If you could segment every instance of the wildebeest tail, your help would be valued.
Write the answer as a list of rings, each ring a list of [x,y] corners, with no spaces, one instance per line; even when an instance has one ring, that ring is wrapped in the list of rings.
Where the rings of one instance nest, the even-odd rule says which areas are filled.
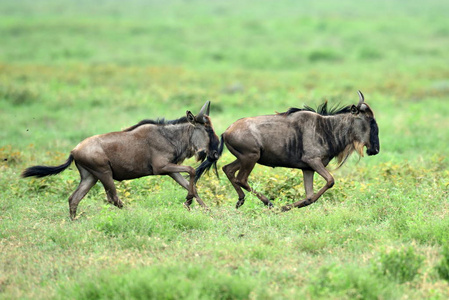
[[[71,154],[64,164],[57,166],[36,166],[30,167],[24,170],[21,175],[23,177],[29,177],[34,176],[39,178],[51,175],[55,175],[60,173],[70,166],[74,159],[74,158]]]
[[[219,177],[217,167],[217,162],[218,160],[221,156],[223,151],[224,145],[223,135],[222,137],[221,135],[220,143],[218,147],[217,156],[216,158],[212,158],[208,156],[206,160],[200,164],[201,165],[196,168],[195,177],[195,183],[199,180],[203,173],[208,172],[212,166],[217,177]]]

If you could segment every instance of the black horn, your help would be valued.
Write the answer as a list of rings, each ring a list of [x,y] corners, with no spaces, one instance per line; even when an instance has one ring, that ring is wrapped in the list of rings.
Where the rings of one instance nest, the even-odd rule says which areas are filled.
[[[201,109],[197,116],[197,118],[202,117],[204,115],[209,116],[210,108],[210,101],[206,101],[206,102]]]
[[[359,105],[363,103],[364,101],[364,97],[363,93],[359,90],[358,89],[359,101]]]
[[[359,90],[358,89],[359,101],[359,102],[357,106],[359,109],[364,110],[366,107],[366,105],[364,105],[364,97],[363,93]]]

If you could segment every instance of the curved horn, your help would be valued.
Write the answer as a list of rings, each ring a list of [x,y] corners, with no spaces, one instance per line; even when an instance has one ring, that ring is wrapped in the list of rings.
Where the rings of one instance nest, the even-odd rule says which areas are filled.
[[[360,90],[358,90],[359,100],[358,107],[360,108],[361,106],[364,102],[364,96]]]
[[[198,117],[205,115],[208,116],[210,111],[210,101],[206,101],[206,102],[201,109],[197,116]]]

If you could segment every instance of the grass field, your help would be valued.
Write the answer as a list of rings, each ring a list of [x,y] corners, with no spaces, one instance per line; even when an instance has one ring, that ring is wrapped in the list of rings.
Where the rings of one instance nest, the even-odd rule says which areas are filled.
[[[0,0],[0,299],[421,299],[448,299],[449,293],[449,176],[447,149],[449,141],[449,18],[449,2],[441,0],[411,1],[282,1],[114,1]],[[375,157],[352,158],[338,171],[335,163],[330,166],[337,184],[312,206],[283,213],[265,208],[255,196],[247,195],[246,204],[236,211],[237,196],[222,172],[219,180],[210,174],[198,183],[199,194],[211,209],[203,212],[195,203],[190,213],[182,207],[186,193],[169,178],[149,177],[117,184],[124,206],[122,211],[108,204],[102,187],[98,183],[78,206],[79,219],[70,222],[67,200],[80,178],[74,166],[57,176],[40,179],[20,179],[21,170],[35,164],[60,165],[80,140],[95,134],[120,130],[147,118],[180,118],[187,110],[198,111],[206,100],[211,100],[211,117],[218,135],[238,118],[284,111],[293,106],[315,106],[327,99],[331,104],[352,104],[358,101],[357,90],[361,90],[375,112],[380,129],[381,153]],[[276,208],[304,197],[301,171],[257,166],[250,177],[250,184],[273,199]],[[219,162],[220,167],[234,159],[227,149]],[[315,187],[325,184],[321,178],[315,177]]]

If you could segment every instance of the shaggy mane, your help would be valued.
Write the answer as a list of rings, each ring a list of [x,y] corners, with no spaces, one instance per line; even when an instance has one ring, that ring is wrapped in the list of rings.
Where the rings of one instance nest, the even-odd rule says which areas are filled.
[[[349,113],[351,109],[351,106],[342,106],[338,104],[332,107],[328,107],[328,103],[326,100],[325,102],[321,104],[315,109],[311,107],[306,105],[305,104],[303,108],[293,108],[295,107],[290,108],[285,112],[281,113],[277,113],[280,115],[287,116],[296,112],[303,111],[307,111],[316,113],[325,116],[337,115],[340,114]]]
[[[123,130],[124,131],[131,131],[143,125],[149,124],[156,125],[173,125],[186,123],[188,122],[187,117],[183,117],[178,119],[172,120],[165,120],[164,118],[153,120],[149,119],[145,119],[141,121],[135,125],[132,126]]]

